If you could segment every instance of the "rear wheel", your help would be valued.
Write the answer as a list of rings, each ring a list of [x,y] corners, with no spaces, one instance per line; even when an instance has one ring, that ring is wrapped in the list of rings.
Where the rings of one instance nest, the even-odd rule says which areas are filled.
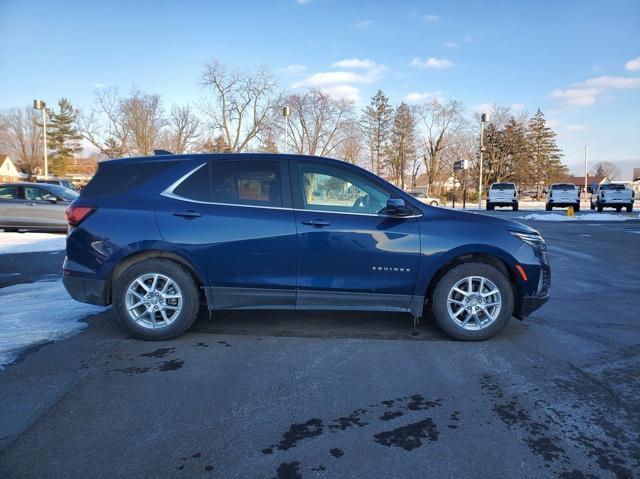
[[[603,206],[599,204],[597,206],[597,210],[598,212],[602,212],[603,210]]]
[[[515,203],[513,206],[513,211],[517,211],[519,210],[519,206],[518,203]]]
[[[127,269],[116,279],[113,290],[113,304],[118,322],[136,338],[148,340],[166,340],[181,335],[192,325],[196,318],[199,308],[198,288],[190,274],[180,265],[170,260],[162,259],[148,259],[134,264]]]
[[[616,212],[621,212],[622,208],[622,206],[617,206],[616,208]]]
[[[434,207],[439,205],[438,201],[434,200],[430,202],[430,206],[434,206]]]
[[[510,282],[502,272],[490,265],[482,263],[466,263],[457,266],[448,271],[439,281],[434,291],[432,299],[432,308],[436,322],[447,335],[459,340],[483,340],[491,338],[500,332],[507,324],[513,313],[514,303],[513,293]]]
[[[495,208],[495,207],[492,203],[488,202],[487,202],[486,206],[486,210],[489,211],[494,210]]]
[[[590,205],[590,209],[592,210],[595,210],[595,206],[591,201]]]
[[[574,211],[577,212],[581,211],[580,210],[580,203],[576,203],[574,207]]]
[[[552,207],[548,202],[546,205],[546,211],[552,211]]]
[[[628,212],[632,212],[633,210],[633,204],[630,204],[626,206],[626,211]]]

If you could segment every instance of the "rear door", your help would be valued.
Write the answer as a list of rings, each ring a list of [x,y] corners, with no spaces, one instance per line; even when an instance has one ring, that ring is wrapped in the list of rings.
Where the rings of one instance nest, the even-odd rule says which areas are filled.
[[[21,217],[20,208],[23,201],[20,199],[20,187],[16,185],[0,185],[0,225],[7,226],[19,226],[20,224],[19,218]]]
[[[297,241],[286,162],[266,157],[262,159],[225,159],[203,162],[183,181],[162,194],[156,204],[158,223],[163,238],[185,253],[203,270],[207,277],[207,291],[215,309],[270,308],[292,308],[295,304]]]
[[[296,224],[298,231],[298,284],[297,307],[304,308],[397,310],[404,311],[410,308],[419,265],[420,241],[416,217],[392,217],[385,214],[386,201],[392,194],[382,186],[350,169],[315,161],[291,162]]]

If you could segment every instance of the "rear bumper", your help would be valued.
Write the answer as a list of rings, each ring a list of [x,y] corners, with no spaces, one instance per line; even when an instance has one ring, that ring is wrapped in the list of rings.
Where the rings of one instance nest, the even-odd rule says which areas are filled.
[[[78,301],[86,303],[104,306],[109,304],[108,284],[106,280],[90,279],[80,277],[64,276],[63,279],[63,283],[67,291],[72,298]]]

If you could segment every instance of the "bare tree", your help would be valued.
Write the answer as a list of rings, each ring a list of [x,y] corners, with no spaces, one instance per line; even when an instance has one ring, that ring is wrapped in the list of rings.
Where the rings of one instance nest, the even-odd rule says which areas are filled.
[[[231,70],[226,66],[215,59],[205,65],[201,80],[201,84],[211,97],[202,104],[202,110],[209,118],[215,132],[222,135],[231,152],[246,150],[252,141],[263,129],[273,107],[278,104],[276,92],[277,84],[276,80],[264,67],[254,73]]]
[[[330,154],[349,138],[349,134],[353,112],[353,103],[343,99],[336,99],[316,89],[312,89],[304,93],[289,95],[285,100],[291,109],[289,137],[294,150],[299,154],[326,156]]]
[[[159,95],[151,95],[142,93],[135,88],[131,97],[121,100],[120,107],[125,131],[127,131],[131,149],[138,155],[145,156],[152,154],[154,149],[159,145],[161,140],[162,130],[167,124],[162,107]]]
[[[200,121],[198,117],[191,106],[187,105],[182,107],[174,105],[171,110],[168,120],[167,129],[163,144],[170,151],[176,153],[184,153],[193,150],[200,140]]]
[[[40,167],[43,154],[43,144],[42,125],[38,123],[39,119],[37,114],[30,106],[23,108],[15,108],[8,111],[0,116],[0,145],[12,158],[16,160],[17,166],[27,173],[30,176],[34,175]]]
[[[121,101],[117,88],[109,88],[101,90],[96,90],[94,107],[87,112],[80,112],[77,118],[77,128],[85,139],[100,151],[102,155],[108,158],[114,158],[124,156],[130,153],[129,132],[126,127],[125,119],[121,110]]]
[[[362,140],[362,131],[356,121],[349,121],[345,128],[346,138],[338,147],[336,151],[336,157],[344,160],[352,164],[356,165],[360,163],[364,147]]]
[[[445,164],[443,156],[444,152],[453,145],[457,134],[467,128],[467,122],[464,117],[462,104],[454,99],[443,105],[437,98],[417,108],[417,112],[422,121],[424,132],[425,164],[429,192],[437,178],[446,170],[450,169],[450,165]]]
[[[610,162],[606,161],[601,161],[593,165],[590,174],[594,176],[601,176],[606,177],[610,180],[614,180],[620,177],[621,173],[620,169],[614,164]]]

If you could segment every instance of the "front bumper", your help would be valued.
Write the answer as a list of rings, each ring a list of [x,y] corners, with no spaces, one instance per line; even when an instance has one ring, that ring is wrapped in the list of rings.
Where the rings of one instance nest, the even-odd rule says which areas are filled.
[[[86,303],[104,306],[109,304],[109,298],[108,283],[106,280],[90,279],[79,277],[63,276],[63,283],[67,291],[72,298],[78,301]]]
[[[519,310],[514,313],[514,314],[518,319],[522,319],[528,316],[547,302],[549,298],[548,294],[547,296],[541,297],[524,297],[521,302]]]

